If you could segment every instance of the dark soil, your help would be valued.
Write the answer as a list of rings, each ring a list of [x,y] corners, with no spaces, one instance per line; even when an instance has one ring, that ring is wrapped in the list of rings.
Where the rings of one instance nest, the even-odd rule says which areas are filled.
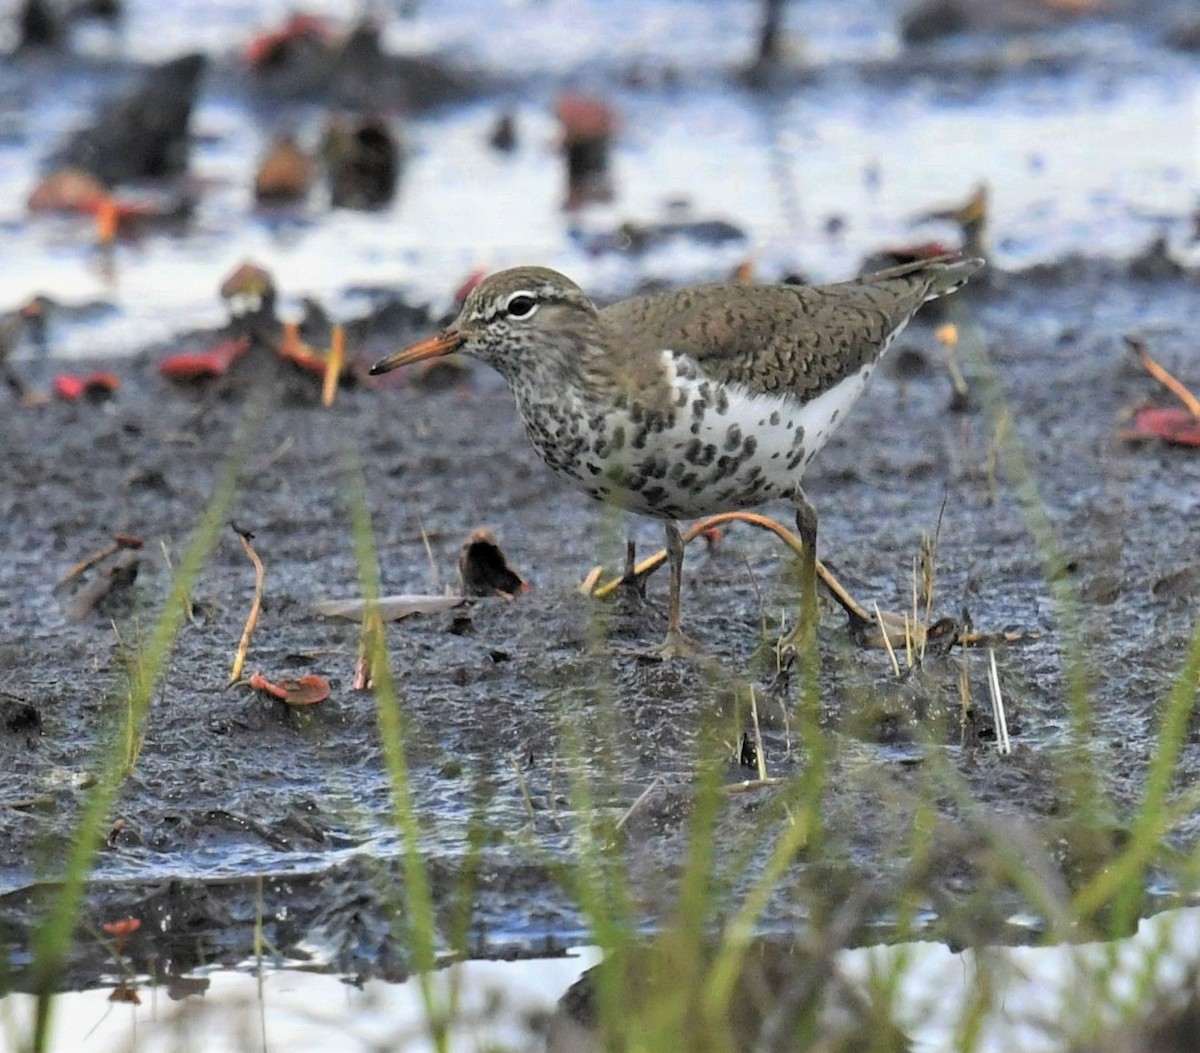
[[[266,567],[266,604],[246,665],[274,679],[319,672],[333,682],[331,698],[303,711],[226,683],[252,593],[253,570],[233,529],[224,530],[191,595],[194,611],[162,676],[134,774],[123,784],[87,895],[86,926],[133,914],[144,924],[129,946],[134,968],[169,974],[250,955],[259,874],[269,940],[286,957],[314,956],[356,974],[404,975],[399,851],[373,693],[352,691],[360,626],[314,614],[314,601],[361,592],[350,517],[356,465],[364,471],[384,592],[436,592],[453,583],[459,548],[475,527],[489,526],[532,591],[390,626],[388,645],[400,693],[413,800],[447,940],[468,883],[473,954],[539,953],[579,941],[588,928],[563,877],[588,818],[572,808],[572,777],[586,773],[612,851],[625,854],[638,907],[651,919],[672,910],[671,882],[685,859],[698,756],[717,758],[729,783],[755,774],[736,763],[748,685],[755,685],[770,775],[810,771],[813,741],[799,731],[799,675],[777,677],[768,645],[797,604],[791,558],[770,536],[743,526],[688,553],[683,615],[711,661],[655,663],[592,648],[604,623],[621,646],[656,644],[664,629],[663,575],[650,579],[649,602],[598,603],[576,589],[594,563],[619,564],[625,524],[551,475],[525,442],[509,393],[481,367],[436,393],[406,380],[387,389],[349,388],[325,411],[314,383],[264,358],[218,389],[183,392],[157,377],[158,351],[117,364],[123,386],[109,402],[0,408],[0,918],[20,988],[35,917],[50,899],[94,771],[125,705],[128,663],[149,636],[180,561],[226,460],[250,437],[231,519],[251,532]],[[960,730],[958,649],[898,683],[883,652],[855,649],[837,608],[822,610],[820,688],[826,770],[822,840],[781,881],[763,925],[786,930],[846,887],[874,889],[885,906],[908,886],[931,923],[960,941],[993,934],[1022,900],[992,860],[996,833],[1050,889],[1074,887],[1102,864],[1137,807],[1163,704],[1192,635],[1200,580],[1200,461],[1195,450],[1119,440],[1123,409],[1171,398],[1123,355],[1121,334],[1137,330],[1165,365],[1197,387],[1196,281],[1187,275],[1140,279],[1121,265],[1071,261],[1019,276],[998,275],[960,308],[979,326],[992,365],[973,352],[968,327],[960,349],[973,397],[959,413],[930,327],[915,326],[805,481],[821,516],[821,554],[861,599],[904,610],[922,533],[939,530],[935,613],[1034,637],[996,651],[1015,753],[995,752],[979,653],[971,661],[975,714]],[[718,873],[735,889],[755,877],[798,799],[792,786],[729,795],[718,818]],[[59,575],[121,531],[143,539],[135,571],[90,608],[70,588],[55,589]],[[1000,397],[1061,552],[1038,548],[1011,456],[988,481],[992,397]],[[1087,740],[1073,735],[1064,656],[1076,652],[1086,678]],[[101,972],[107,953],[84,927],[64,984],[88,984]],[[911,822],[922,803],[934,805],[931,856],[910,868]],[[401,326],[372,333],[367,359],[419,333]],[[1190,734],[1177,779],[1191,784],[1200,769],[1200,738]],[[1077,804],[1086,776],[1098,780],[1108,806],[1086,812]],[[1078,635],[1054,598],[1062,586],[1078,600]],[[632,523],[644,554],[661,543],[658,527]],[[611,825],[649,787],[650,793],[617,834]],[[1195,817],[1176,832],[1183,847],[1196,841]]]

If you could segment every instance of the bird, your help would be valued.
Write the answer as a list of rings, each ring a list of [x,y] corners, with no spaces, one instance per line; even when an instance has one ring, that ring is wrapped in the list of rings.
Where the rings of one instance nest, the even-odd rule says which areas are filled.
[[[849,281],[820,286],[712,283],[641,295],[598,308],[578,284],[557,271],[539,266],[520,266],[493,273],[469,292],[456,318],[440,332],[379,360],[370,370],[373,375],[453,353],[471,356],[498,370],[512,392],[530,442],[545,464],[593,497],[664,522],[670,573],[666,638],[652,653],[663,659],[697,654],[697,647],[681,630],[680,600],[684,547],[679,520],[749,509],[780,497],[792,500],[804,553],[802,622],[815,631],[817,514],[800,485],[803,473],[862,392],[881,357],[923,304],[957,291],[984,263],[979,258],[944,255],[888,269]]]

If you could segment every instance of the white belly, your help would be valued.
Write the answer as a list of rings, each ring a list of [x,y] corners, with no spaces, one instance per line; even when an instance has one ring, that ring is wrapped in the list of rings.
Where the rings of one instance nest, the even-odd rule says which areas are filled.
[[[873,366],[866,366],[817,398],[802,404],[792,396],[754,396],[737,387],[719,388],[683,369],[673,378],[677,394],[672,412],[649,417],[634,405],[615,409],[576,403],[567,414],[561,401],[554,405],[524,404],[528,437],[549,465],[595,497],[652,517],[684,519],[749,508],[794,493],[808,464],[826,442],[864,388]]]

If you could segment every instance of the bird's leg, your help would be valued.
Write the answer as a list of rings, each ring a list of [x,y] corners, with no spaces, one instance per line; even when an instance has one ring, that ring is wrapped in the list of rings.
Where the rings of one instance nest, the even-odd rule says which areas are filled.
[[[668,627],[665,640],[656,652],[662,659],[693,655],[697,650],[696,645],[682,633],[680,615],[682,572],[685,547],[682,535],[676,522],[672,520],[665,520],[666,547],[669,563]]]
[[[796,522],[798,534],[804,549],[801,565],[801,596],[800,613],[796,626],[781,642],[781,648],[807,650],[815,647],[818,621],[816,549],[818,526],[818,514],[815,508],[808,500],[801,487],[797,485],[793,498],[796,510]]]

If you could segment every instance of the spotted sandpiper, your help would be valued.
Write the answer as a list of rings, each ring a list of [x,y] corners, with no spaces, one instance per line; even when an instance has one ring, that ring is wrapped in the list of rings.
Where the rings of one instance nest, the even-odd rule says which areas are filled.
[[[632,298],[598,309],[577,284],[554,270],[532,266],[504,270],[485,279],[468,295],[457,318],[439,333],[379,361],[372,374],[456,352],[474,356],[499,370],[514,394],[530,440],[544,462],[594,497],[664,521],[670,572],[667,637],[656,653],[665,658],[693,652],[680,627],[680,591],[684,546],[677,520],[753,507],[775,498],[791,498],[805,552],[804,622],[816,622],[815,561],[817,515],[801,488],[801,475],[861,393],[876,363],[923,303],[957,291],[982,264],[982,259],[943,256],[897,267],[843,283],[821,286],[711,284]]]

